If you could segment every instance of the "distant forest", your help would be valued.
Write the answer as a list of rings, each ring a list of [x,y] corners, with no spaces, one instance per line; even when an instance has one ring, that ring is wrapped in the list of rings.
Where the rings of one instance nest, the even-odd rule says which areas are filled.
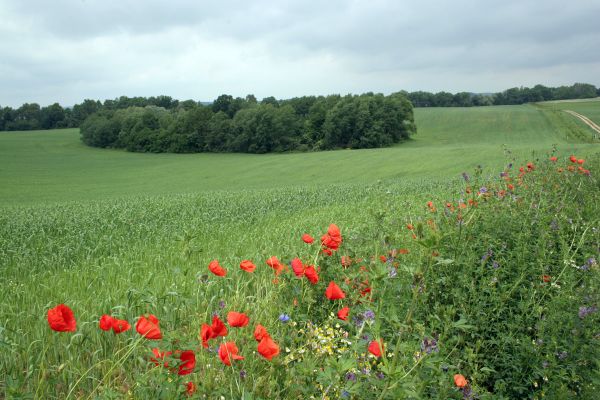
[[[168,110],[177,109],[187,110],[202,103],[191,100],[179,101],[168,96],[146,97],[130,97],[122,96],[117,99],[101,101],[87,99],[82,102],[71,107],[64,107],[57,103],[44,107],[36,103],[26,103],[16,109],[0,106],[0,131],[32,130],[79,127],[88,116],[100,111],[112,111],[134,107],[157,106]],[[479,94],[464,92],[454,94],[446,92],[431,93],[422,91],[410,92],[403,91],[399,92],[408,98],[415,107],[462,107],[500,105],[513,105],[534,102],[553,100],[592,98],[600,95],[600,89],[590,84],[576,83],[571,86],[562,86],[554,88],[541,85],[537,85],[532,88],[512,88],[499,93],[487,94]],[[277,106],[302,102],[301,98],[286,100],[277,100],[273,97],[267,97],[258,104],[270,104]],[[231,100],[233,111],[237,107],[241,108],[245,101],[254,102],[254,96],[250,95],[246,99],[236,98]],[[232,96],[222,95],[219,99],[228,99]],[[317,99],[310,95],[307,99]],[[220,107],[217,103],[216,108]]]

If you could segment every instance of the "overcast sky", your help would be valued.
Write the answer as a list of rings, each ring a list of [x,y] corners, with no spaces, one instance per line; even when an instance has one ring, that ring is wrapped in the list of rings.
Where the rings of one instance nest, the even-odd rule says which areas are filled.
[[[463,1],[421,0],[417,1],[383,0],[358,1],[274,0],[167,1],[147,0],[0,0],[0,105],[18,106],[25,102],[73,104],[88,98],[104,100],[122,95],[133,96],[169,95],[175,98],[209,101],[224,93],[240,96],[252,93],[259,99],[272,95],[278,98],[315,94],[378,92],[389,93],[400,90],[495,92],[517,86],[532,86],[538,83],[554,86],[585,82],[600,86],[600,0],[535,0]]]

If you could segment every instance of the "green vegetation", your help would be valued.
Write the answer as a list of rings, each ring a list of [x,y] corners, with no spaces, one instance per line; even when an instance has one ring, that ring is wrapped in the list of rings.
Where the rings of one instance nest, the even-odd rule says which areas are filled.
[[[0,398],[175,398],[193,381],[199,396],[252,399],[269,398],[464,398],[473,393],[482,398],[592,398],[598,390],[600,274],[597,260],[600,237],[597,143],[568,136],[546,116],[548,111],[531,106],[415,109],[418,134],[401,146],[383,149],[286,154],[143,154],[91,148],[80,143],[77,130],[13,133],[0,135],[0,284],[3,288],[0,307]],[[249,327],[229,329],[228,337],[209,340],[210,349],[202,348],[198,331],[217,314],[225,321],[229,311],[246,312],[250,318]],[[277,277],[265,261],[274,254],[286,264],[295,257],[320,267],[318,284],[313,285],[287,271]],[[192,374],[180,376],[170,370],[179,363],[176,353],[166,357],[169,367],[155,367],[152,350],[194,350],[197,362]],[[61,302],[74,309],[77,332],[53,332],[46,321],[46,312]],[[158,341],[144,340],[134,329],[139,315],[156,314],[164,337]],[[270,362],[259,356],[253,330],[260,322],[281,350]],[[343,242],[330,258],[319,253],[318,241],[331,222],[341,227]],[[98,319],[105,313],[129,321],[133,329],[118,335],[98,329]],[[244,359],[225,367],[215,352],[223,341],[234,341]],[[323,294],[330,281],[336,281],[348,297],[342,300],[328,301]],[[228,270],[224,278],[209,273],[208,263],[215,258]],[[380,338],[384,343],[383,357],[369,356],[368,345]],[[254,274],[241,271],[238,264],[246,258],[258,265]],[[349,321],[340,321],[335,315],[342,306],[350,307]],[[469,383],[460,390],[454,385],[453,376],[461,373]],[[299,238],[309,232],[318,242],[308,246]],[[567,160],[571,152],[583,159],[581,165]],[[341,267],[341,255],[353,260],[347,268]],[[557,163],[547,160],[556,144]]]
[[[373,150],[351,150],[298,154],[249,155],[245,154],[205,154],[183,155],[161,154],[132,154],[117,150],[101,150],[84,146],[79,140],[77,130],[6,133],[0,136],[0,203],[7,205],[32,204],[65,201],[91,200],[140,195],[165,195],[173,193],[193,193],[217,190],[269,189],[300,186],[320,187],[336,183],[366,183],[381,180],[417,181],[451,178],[480,164],[492,169],[501,167],[505,162],[504,146],[518,157],[544,154],[555,144],[566,154],[576,152],[584,155],[595,150],[598,144],[582,143],[565,137],[562,127],[551,125],[544,113],[531,106],[506,106],[500,107],[426,109],[415,109],[415,118],[420,130],[411,140],[397,147]]]

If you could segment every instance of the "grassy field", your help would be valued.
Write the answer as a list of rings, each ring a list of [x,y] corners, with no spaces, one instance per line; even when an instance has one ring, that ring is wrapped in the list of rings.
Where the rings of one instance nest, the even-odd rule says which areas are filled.
[[[163,195],[177,193],[193,193],[219,190],[264,189],[304,186],[316,187],[336,183],[367,183],[382,179],[413,181],[455,177],[463,171],[479,165],[498,168],[506,161],[503,145],[520,157],[545,154],[555,143],[564,153],[575,152],[586,154],[597,146],[566,138],[564,132],[539,109],[526,105],[496,107],[415,109],[418,133],[410,142],[386,149],[337,151],[301,154],[278,154],[260,155],[238,154],[203,154],[185,155],[163,154],[137,154],[86,147],[79,140],[77,130],[0,133],[0,203],[7,205],[48,203],[69,200],[93,200],[134,195]]]
[[[579,322],[576,310],[598,285],[597,263],[583,294],[579,269],[560,270],[569,262],[584,265],[598,247],[597,180],[576,170],[564,179],[547,157],[555,144],[565,173],[570,153],[587,158],[598,152],[598,144],[566,136],[562,127],[533,105],[463,109],[416,109],[418,135],[411,141],[389,149],[294,154],[249,155],[239,154],[141,154],[89,148],[79,143],[77,130],[0,133],[0,346],[0,398],[176,398],[187,382],[194,382],[200,395],[250,399],[271,398],[364,398],[366,392],[382,398],[421,396],[433,398],[462,398],[466,389],[453,386],[452,374],[465,374],[473,391],[523,397],[539,386],[567,396],[598,390],[587,375],[597,351],[587,345],[599,322],[595,316]],[[199,346],[199,328],[217,314],[223,319],[233,310],[247,312],[252,326],[231,329],[227,340],[235,340],[246,359],[227,369],[215,354],[220,339],[212,339],[209,351]],[[98,330],[98,318],[105,313],[134,322],[142,314],[152,313],[159,317],[164,339],[147,344],[133,329],[120,335]],[[195,349],[197,365],[192,375],[177,375],[148,361],[153,349]],[[287,273],[276,279],[265,261],[275,254],[286,264],[295,257],[320,267],[321,280],[314,286]],[[345,242],[331,258],[299,240],[304,232],[319,238],[332,222],[340,226]],[[59,333],[49,330],[45,313],[60,302],[71,306],[77,317],[77,333]],[[265,326],[280,346],[281,354],[270,362],[260,358],[252,332],[257,322]],[[345,347],[335,338],[322,339],[341,353],[340,359],[325,356],[329,350],[314,343],[316,329],[347,333],[353,342]],[[374,319],[360,324],[331,319],[342,305],[351,305],[351,317],[375,314]],[[331,279],[339,283],[348,294],[347,302],[325,300],[323,294]],[[366,346],[376,338],[385,338],[387,354],[380,360],[365,353]],[[541,275],[561,276],[562,292],[537,285]],[[342,255],[364,260],[368,277],[357,266],[344,271],[340,266]],[[422,338],[439,338],[440,351],[423,358]],[[354,291],[353,284],[367,279],[374,293],[370,302]],[[483,268],[481,257],[492,249],[503,269]],[[229,271],[222,279],[211,274],[206,266],[215,258]],[[242,259],[253,260],[259,268],[251,275],[237,267]],[[516,187],[514,194],[498,177],[502,170],[511,176]],[[554,360],[558,351],[569,351],[569,369]],[[531,342],[538,337],[550,345],[532,355]],[[315,354],[293,362],[289,358],[308,348]],[[575,340],[556,329],[581,329]],[[391,256],[392,249],[408,249],[405,256]],[[469,198],[482,205],[460,209]],[[478,304],[486,304],[491,314],[479,312]],[[518,178],[520,164],[528,171],[526,177]],[[563,312],[575,318],[557,323]],[[496,314],[507,312],[505,321],[494,320]],[[552,223],[560,227],[560,235],[549,229]],[[470,174],[469,182],[463,182],[462,171]],[[280,320],[282,313],[291,317],[289,323]],[[414,239],[406,224],[415,225]],[[397,272],[397,281],[383,278]],[[530,172],[523,162],[535,162]],[[432,200],[439,210],[425,206]],[[579,386],[568,386],[576,376]],[[549,368],[539,366],[547,358]]]
[[[541,104],[546,104],[557,110],[571,110],[583,115],[587,117],[593,121],[597,124],[600,124],[600,98],[595,98],[597,99],[589,100],[584,99],[577,101],[566,101],[546,102]]]

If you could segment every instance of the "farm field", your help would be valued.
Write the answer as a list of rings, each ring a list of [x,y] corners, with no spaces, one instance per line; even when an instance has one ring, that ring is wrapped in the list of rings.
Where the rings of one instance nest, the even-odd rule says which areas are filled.
[[[419,398],[466,398],[468,389],[488,399],[499,393],[515,398],[543,390],[554,395],[585,396],[598,391],[597,374],[598,290],[598,144],[566,136],[563,129],[536,107],[527,105],[473,108],[415,109],[418,134],[409,142],[385,149],[259,155],[235,154],[141,154],[90,148],[80,144],[77,130],[0,133],[0,284],[4,288],[0,303],[0,398],[176,398],[195,386],[194,398],[366,398]],[[48,328],[47,311],[61,302],[74,309],[77,332],[54,332]],[[163,338],[148,341],[136,333],[135,321],[143,314],[157,315]],[[208,338],[208,350],[201,346],[200,328],[216,315],[228,324],[229,336]],[[253,334],[256,324],[264,325],[279,348],[279,354],[266,361]],[[294,257],[320,268],[318,284],[294,277],[289,264]],[[98,320],[104,313],[130,321],[132,329],[118,335],[98,329]],[[192,373],[177,374],[178,352],[162,357],[154,351],[193,349],[196,355]],[[324,233],[335,236],[330,224],[339,226],[343,242],[328,258],[317,244]],[[225,365],[218,348],[233,340],[244,358]],[[227,318],[230,311],[246,312],[250,325],[236,329]],[[341,286],[348,298],[329,300],[324,294],[332,280]],[[275,255],[288,270],[277,275],[265,262]],[[220,277],[208,271],[210,260],[218,260],[228,273]],[[258,268],[252,273],[240,270],[241,260],[252,260]],[[348,321],[336,317],[343,305],[351,308]],[[311,246],[299,239],[306,232],[317,240]],[[384,340],[383,356],[371,350]],[[469,384],[460,386],[455,375],[464,375]],[[582,163],[568,160],[575,153]]]
[[[136,195],[159,195],[203,192],[215,190],[268,189],[285,187],[312,186],[337,183],[367,183],[382,179],[414,181],[455,178],[464,170],[480,165],[497,169],[506,162],[504,146],[516,156],[540,156],[547,153],[555,143],[563,153],[577,152],[585,155],[598,145],[567,138],[559,125],[553,124],[542,112],[531,105],[489,107],[415,109],[418,132],[411,141],[392,148],[365,150],[350,150],[309,153],[256,155],[242,154],[136,154],[120,151],[91,148],[81,144],[76,129],[27,132],[3,132],[0,137],[0,202],[5,205],[30,204],[66,201],[93,200]]]

